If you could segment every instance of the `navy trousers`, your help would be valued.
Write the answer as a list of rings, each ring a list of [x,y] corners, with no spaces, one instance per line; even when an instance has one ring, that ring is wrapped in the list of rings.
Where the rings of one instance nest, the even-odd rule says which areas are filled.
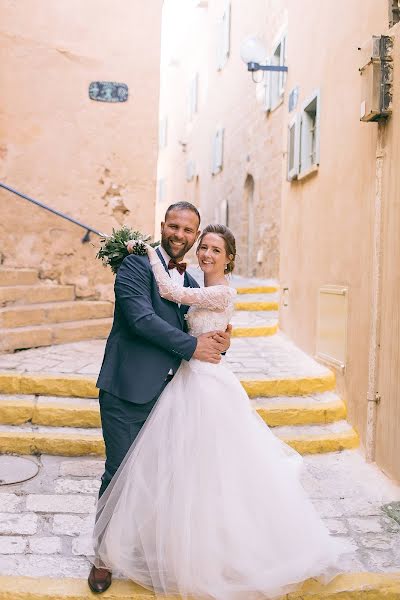
[[[169,377],[156,397],[146,404],[138,404],[127,401],[117,397],[103,390],[99,390],[99,401],[102,427],[106,453],[105,471],[101,479],[102,483],[99,492],[99,498],[104,493],[114,474],[115,474],[133,442],[137,436],[162,392],[171,378]]]

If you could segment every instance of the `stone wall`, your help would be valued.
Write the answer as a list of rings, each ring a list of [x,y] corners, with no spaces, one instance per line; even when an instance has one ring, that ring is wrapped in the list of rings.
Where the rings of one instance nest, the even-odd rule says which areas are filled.
[[[139,0],[123,1],[90,0],[62,3],[43,0],[18,3],[6,0],[0,7],[2,66],[0,76],[0,181],[96,229],[107,233],[125,223],[153,234],[158,124],[160,37],[162,0],[144,3]],[[84,230],[0,189],[0,261],[5,266],[37,267],[41,277],[75,285],[79,297],[109,296],[113,277],[94,258],[97,249],[90,244],[81,244]],[[88,98],[88,88],[91,81],[113,81],[126,83],[129,88],[129,100],[123,103],[96,102]],[[98,244],[98,238],[94,235],[91,242]]]

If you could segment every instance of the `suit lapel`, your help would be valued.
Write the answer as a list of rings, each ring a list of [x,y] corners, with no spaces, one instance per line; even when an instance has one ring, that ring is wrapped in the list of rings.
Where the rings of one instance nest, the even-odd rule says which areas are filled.
[[[178,314],[181,324],[181,325],[183,329],[184,321],[184,312],[182,312],[182,306],[177,306],[179,305],[173,302],[171,303],[174,304],[174,305]],[[160,253],[159,248],[157,248],[156,251],[165,269],[169,276],[170,278],[171,276],[166,263],[161,252]],[[190,280],[188,280],[186,272],[185,271],[184,280],[184,284],[185,288],[190,286],[185,283]]]
[[[170,278],[171,276],[169,272],[168,267],[164,259],[162,254],[159,249],[158,247],[156,250],[156,251],[165,269],[169,276]]]

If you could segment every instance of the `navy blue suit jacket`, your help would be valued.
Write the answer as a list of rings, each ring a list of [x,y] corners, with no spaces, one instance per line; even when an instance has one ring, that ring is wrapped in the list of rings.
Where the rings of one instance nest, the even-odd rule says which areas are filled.
[[[189,306],[178,305],[161,297],[147,256],[139,256],[131,254],[124,259],[118,271],[115,282],[115,305],[113,325],[107,341],[102,365],[96,386],[124,400],[140,404],[149,402],[159,393],[170,370],[176,372],[182,359],[190,360],[196,348],[197,340],[186,332],[185,315]],[[185,272],[184,287],[200,287],[194,278]],[[159,251],[159,255],[168,273],[167,267]]]

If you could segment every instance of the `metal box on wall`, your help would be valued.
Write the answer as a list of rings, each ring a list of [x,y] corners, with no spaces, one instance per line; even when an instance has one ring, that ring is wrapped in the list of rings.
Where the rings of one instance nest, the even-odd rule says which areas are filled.
[[[361,78],[361,93],[360,120],[368,122],[376,120],[383,117],[388,117],[392,111],[392,74],[393,64],[392,60],[393,40],[390,36],[373,36],[371,41],[364,47],[359,49],[362,53],[360,70]]]

